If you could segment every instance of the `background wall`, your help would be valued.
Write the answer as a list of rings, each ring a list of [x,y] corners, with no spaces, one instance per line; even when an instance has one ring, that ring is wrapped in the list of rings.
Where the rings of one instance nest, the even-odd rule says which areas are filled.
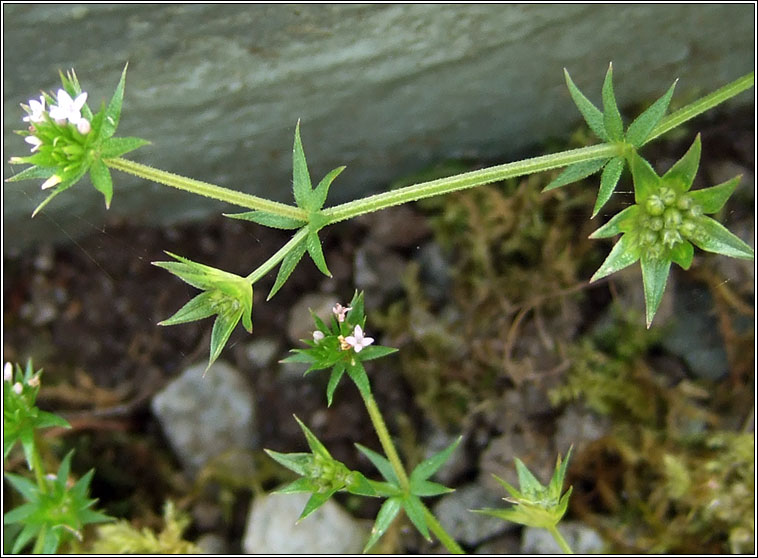
[[[650,101],[664,92],[674,78],[680,78],[675,101],[686,102],[754,69],[754,4],[592,5],[283,5],[5,4],[4,14],[4,177],[18,171],[7,164],[8,157],[25,153],[28,146],[11,131],[21,127],[19,104],[45,90],[58,90],[57,70],[74,67],[93,108],[110,97],[126,60],[130,67],[119,135],[139,135],[154,143],[130,155],[138,161],[192,177],[290,202],[292,136],[297,119],[301,119],[304,147],[315,179],[341,163],[349,166],[333,186],[328,205],[387,187],[389,180],[448,157],[515,158],[551,136],[566,134],[580,120],[564,86],[562,68],[567,66],[578,85],[596,102],[608,61],[614,61],[616,92],[621,106]],[[112,209],[106,214],[101,197],[85,180],[56,199],[32,222],[28,216],[44,197],[36,182],[4,183],[4,248],[14,251],[40,240],[64,241],[109,219],[126,218],[135,223],[167,223],[215,214],[225,206],[117,173]],[[753,94],[742,94],[735,103],[753,103]]]

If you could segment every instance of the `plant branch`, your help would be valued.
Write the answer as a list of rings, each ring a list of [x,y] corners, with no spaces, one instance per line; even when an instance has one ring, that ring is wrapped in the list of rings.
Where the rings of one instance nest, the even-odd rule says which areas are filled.
[[[547,528],[548,532],[552,535],[555,540],[565,554],[574,554],[573,550],[572,550],[565,539],[558,530],[556,526],[552,526]]]

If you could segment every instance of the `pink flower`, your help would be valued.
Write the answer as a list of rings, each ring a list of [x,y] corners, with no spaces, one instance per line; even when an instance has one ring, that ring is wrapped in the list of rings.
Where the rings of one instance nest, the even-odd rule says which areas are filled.
[[[352,335],[345,338],[345,342],[349,345],[358,353],[364,348],[370,345],[374,342],[374,339],[370,337],[365,337],[361,327],[358,325],[356,325]]]

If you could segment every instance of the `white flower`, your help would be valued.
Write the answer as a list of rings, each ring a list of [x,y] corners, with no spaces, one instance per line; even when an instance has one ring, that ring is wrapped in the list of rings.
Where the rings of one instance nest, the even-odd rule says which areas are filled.
[[[50,188],[57,185],[58,184],[62,181],[61,177],[57,175],[54,175],[50,177],[41,185],[41,189],[45,189]]]
[[[338,303],[333,306],[332,312],[336,315],[338,322],[342,323],[345,320],[347,312],[353,309],[350,307],[344,307]]]
[[[374,339],[370,337],[364,337],[362,329],[359,325],[356,325],[352,335],[345,338],[345,342],[349,345],[354,349],[356,353],[360,352],[362,349],[370,345],[374,342]]]
[[[40,96],[40,102],[33,99],[29,101],[29,107],[22,106],[27,112],[29,114],[21,119],[25,122],[41,122],[44,120],[45,106],[45,101],[44,96]]]
[[[74,99],[63,89],[58,89],[57,99],[58,105],[50,106],[50,117],[58,123],[63,124],[66,120],[75,125],[82,119],[81,110],[85,103],[87,98],[87,93],[83,92]]]
[[[25,136],[24,141],[32,145],[31,152],[36,152],[39,148],[43,143],[44,142],[35,136],[31,135],[30,136]]]
[[[4,381],[10,382],[13,378],[13,367],[11,363],[10,362],[6,362],[4,366]]]
[[[317,330],[313,332],[313,341],[317,343],[324,339],[325,335],[322,331],[318,330]]]
[[[82,117],[77,124],[77,130],[78,130],[80,134],[84,135],[88,134],[91,129],[91,127],[90,123],[87,119]]]
[[[13,386],[12,388],[15,393],[19,395],[23,392],[23,386],[20,382],[16,382]]]

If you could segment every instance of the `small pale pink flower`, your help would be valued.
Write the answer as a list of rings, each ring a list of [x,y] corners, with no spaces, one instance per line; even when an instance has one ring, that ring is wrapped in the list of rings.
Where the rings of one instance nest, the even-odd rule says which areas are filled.
[[[77,124],[77,130],[78,130],[80,134],[85,135],[89,133],[91,129],[91,125],[89,121],[85,118],[81,118]]]
[[[313,332],[313,338],[314,342],[318,343],[322,340],[324,339],[325,335],[322,331],[318,330],[317,330]]]
[[[361,327],[358,325],[356,325],[352,335],[345,338],[345,342],[349,345],[358,353],[364,348],[370,345],[374,342],[374,339],[370,337],[365,337]]]
[[[11,382],[13,378],[13,367],[11,363],[10,362],[6,362],[4,366],[4,381]]]
[[[13,386],[12,388],[15,393],[19,395],[23,392],[23,386],[20,382],[16,382]]]
[[[44,121],[45,105],[45,101],[44,96],[40,96],[40,102],[33,99],[29,101],[29,107],[22,106],[27,112],[29,114],[21,119],[25,122],[31,122],[35,123]]]
[[[32,152],[34,152],[38,150],[43,143],[38,137],[32,135],[30,136],[25,136],[24,141],[28,143],[32,146],[31,151]]]
[[[54,105],[50,107],[50,117],[59,124],[63,124],[67,120],[76,126],[82,118],[81,114],[81,110],[85,103],[87,98],[87,93],[83,92],[74,99],[63,89],[59,89],[57,96],[58,105]]]
[[[353,308],[349,307],[343,307],[340,303],[336,303],[332,310],[336,316],[339,323],[345,322],[346,314]]]

